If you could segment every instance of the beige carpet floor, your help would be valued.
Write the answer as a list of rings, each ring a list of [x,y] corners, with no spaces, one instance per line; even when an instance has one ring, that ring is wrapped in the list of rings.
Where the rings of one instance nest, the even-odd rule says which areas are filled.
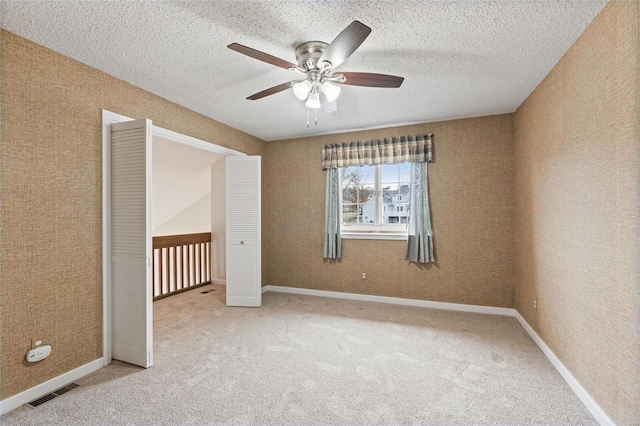
[[[208,286],[155,302],[154,307],[155,367],[145,370],[118,361],[76,382],[81,386],[36,408],[25,405],[1,418],[4,425],[212,425],[216,424],[269,425],[372,425],[414,424],[427,425],[470,424],[595,425],[597,423],[514,318],[277,293],[263,294],[263,308],[228,308],[224,306],[224,287]]]

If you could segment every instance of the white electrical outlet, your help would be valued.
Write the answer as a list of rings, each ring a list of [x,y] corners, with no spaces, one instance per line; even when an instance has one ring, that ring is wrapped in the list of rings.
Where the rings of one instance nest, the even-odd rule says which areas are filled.
[[[533,304],[534,311],[535,310],[537,310],[537,299],[534,299]]]
[[[36,348],[29,350],[25,358],[27,362],[37,362],[43,360],[51,354],[52,349],[50,345],[44,345],[42,346],[37,346]]]
[[[362,274],[362,279],[366,279],[366,274],[364,271]]]

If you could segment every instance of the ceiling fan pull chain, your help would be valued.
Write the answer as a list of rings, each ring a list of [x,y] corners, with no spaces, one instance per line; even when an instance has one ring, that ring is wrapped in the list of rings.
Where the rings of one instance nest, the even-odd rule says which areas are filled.
[[[315,124],[317,127],[318,122],[317,115],[317,109],[314,109],[314,114]]]
[[[307,125],[308,129],[310,127],[309,118],[309,109],[307,106]]]

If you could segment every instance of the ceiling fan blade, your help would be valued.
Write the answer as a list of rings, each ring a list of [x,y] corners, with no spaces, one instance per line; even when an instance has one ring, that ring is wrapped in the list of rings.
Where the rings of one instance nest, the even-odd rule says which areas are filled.
[[[363,42],[367,38],[372,29],[358,21],[353,21],[331,42],[319,60],[319,62],[326,61],[331,63],[334,69],[344,62]]]
[[[287,82],[267,89],[252,95],[246,98],[248,100],[255,100],[263,98],[280,92],[286,90],[291,87],[292,82]]]
[[[227,46],[230,49],[238,52],[253,58],[285,69],[293,68],[297,68],[297,66],[291,63],[276,57],[257,50],[237,43],[233,43]]]
[[[348,85],[374,87],[387,88],[399,88],[404,80],[404,77],[382,74],[369,73],[351,72],[341,72],[338,74],[345,75],[346,80],[338,83]]]

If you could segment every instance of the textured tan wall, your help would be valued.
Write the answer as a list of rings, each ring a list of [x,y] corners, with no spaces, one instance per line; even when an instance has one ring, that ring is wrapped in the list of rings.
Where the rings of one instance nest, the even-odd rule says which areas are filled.
[[[599,15],[515,114],[516,266],[516,308],[617,424],[640,423],[638,377],[638,256],[639,124],[639,60],[638,23],[640,19],[639,2],[611,2]],[[538,300],[538,311],[533,310],[533,298]]]
[[[267,263],[269,284],[276,285],[460,303],[508,307],[513,307],[514,257],[513,226],[514,215],[513,194],[513,150],[512,115],[495,116],[341,134],[268,143],[264,177],[267,184],[267,200],[263,219],[269,229]],[[325,172],[320,170],[322,144],[433,132],[435,162],[428,165],[429,183],[435,250],[437,264],[429,267],[419,267],[404,260],[406,243],[402,241],[360,240],[343,240],[343,261],[332,263],[322,260],[325,184]],[[366,272],[367,280],[361,279],[362,272]]]
[[[1,330],[0,400],[8,397],[102,356],[101,261],[101,108],[135,118],[151,118],[156,125],[251,154],[264,155],[264,142],[198,114],[10,33],[2,31],[2,133],[0,182],[2,207],[2,249],[0,263],[2,282],[0,289]],[[41,363],[27,365],[22,359],[36,338],[54,346],[52,355]],[[211,93],[211,102],[223,101]]]

